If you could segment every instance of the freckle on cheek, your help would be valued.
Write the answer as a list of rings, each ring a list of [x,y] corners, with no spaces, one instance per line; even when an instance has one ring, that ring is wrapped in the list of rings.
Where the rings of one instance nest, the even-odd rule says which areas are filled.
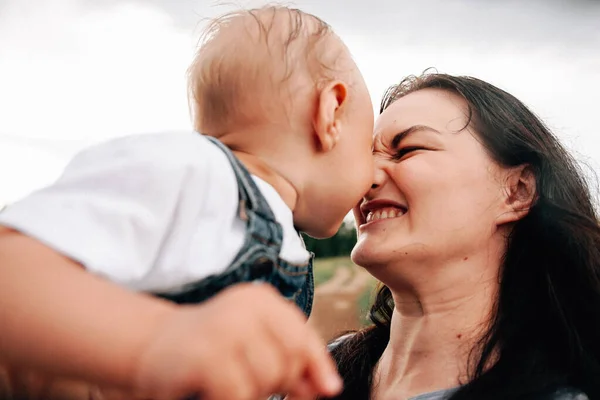
[[[464,257],[463,261],[464,259],[464,261],[468,260],[468,257]]]
[[[462,334],[457,334],[457,338],[460,339],[462,338]]]

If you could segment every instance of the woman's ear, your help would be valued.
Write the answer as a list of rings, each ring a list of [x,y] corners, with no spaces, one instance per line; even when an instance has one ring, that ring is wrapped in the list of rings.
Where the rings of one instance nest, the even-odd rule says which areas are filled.
[[[537,198],[537,190],[536,177],[532,169],[529,165],[521,165],[510,170],[507,177],[504,189],[504,195],[502,207],[502,211],[497,219],[497,225],[501,225],[518,221],[527,215]]]

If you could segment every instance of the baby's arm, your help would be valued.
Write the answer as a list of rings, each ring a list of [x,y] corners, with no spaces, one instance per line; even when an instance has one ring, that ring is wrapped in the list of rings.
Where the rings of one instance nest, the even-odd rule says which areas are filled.
[[[170,219],[180,200],[181,186],[186,184],[191,156],[188,143],[193,137],[175,135],[140,135],[108,142],[84,150],[74,157],[56,183],[34,193],[0,213],[0,315],[2,330],[0,338],[0,360],[45,370],[49,372],[87,379],[103,378],[117,385],[124,384],[123,379],[131,379],[132,358],[145,345],[146,337],[156,331],[161,319],[174,308],[168,303],[130,292],[106,281],[111,280],[133,286],[152,272],[155,257],[171,223]]]
[[[118,389],[130,394],[126,398],[181,398],[194,393],[207,400],[225,399],[236,400],[260,398],[279,392],[303,394],[308,398],[320,394],[328,396],[335,395],[340,389],[339,378],[320,338],[305,322],[302,312],[266,285],[239,285],[226,290],[202,305],[188,307],[176,306],[139,294],[129,292],[85,272],[81,267],[38,242],[14,231],[2,228],[0,234],[0,357],[2,363]]]
[[[174,313],[175,307],[165,302],[130,292],[85,272],[78,264],[62,256],[36,241],[23,235],[5,228],[0,228],[0,327],[0,359],[10,365],[21,366],[107,385],[132,389],[132,380],[139,357],[164,322]]]

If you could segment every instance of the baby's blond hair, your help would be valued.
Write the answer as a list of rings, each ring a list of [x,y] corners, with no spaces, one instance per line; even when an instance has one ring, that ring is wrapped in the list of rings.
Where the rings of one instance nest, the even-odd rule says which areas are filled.
[[[202,133],[218,136],[241,125],[254,123],[271,115],[275,106],[281,106],[281,100],[277,96],[285,86],[285,82],[292,76],[295,70],[305,70],[312,74],[327,71],[329,62],[324,60],[326,52],[329,61],[336,62],[335,48],[325,52],[318,48],[325,39],[334,35],[329,25],[317,17],[299,10],[281,6],[268,6],[257,9],[236,11],[212,20],[202,35],[198,51],[188,71],[188,91],[195,129]]]

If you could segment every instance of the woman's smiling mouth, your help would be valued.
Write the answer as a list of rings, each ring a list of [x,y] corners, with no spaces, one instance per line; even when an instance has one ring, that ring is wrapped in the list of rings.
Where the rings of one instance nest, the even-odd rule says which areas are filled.
[[[397,218],[403,216],[408,210],[406,206],[395,201],[382,199],[381,199],[364,202],[360,207],[361,215],[361,225],[367,224],[371,222],[387,219]]]
[[[406,211],[402,209],[394,207],[386,207],[379,209],[375,210],[368,213],[365,219],[366,223],[371,222],[376,220],[387,219],[395,218],[404,215]]]

